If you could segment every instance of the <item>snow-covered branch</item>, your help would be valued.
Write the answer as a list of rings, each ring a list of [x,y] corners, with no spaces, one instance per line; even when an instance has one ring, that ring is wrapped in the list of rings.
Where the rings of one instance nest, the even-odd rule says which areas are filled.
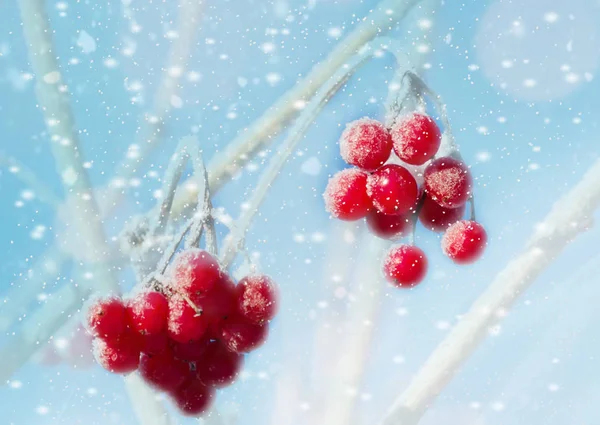
[[[488,334],[488,329],[500,320],[506,310],[510,308],[518,298],[553,261],[572,240],[591,227],[593,214],[600,205],[600,161],[597,161],[574,188],[555,203],[554,207],[542,222],[537,226],[524,251],[513,259],[497,276],[490,286],[474,303],[469,310],[430,356],[409,386],[398,398],[391,407],[383,423],[387,425],[416,425],[427,408],[454,376]]]

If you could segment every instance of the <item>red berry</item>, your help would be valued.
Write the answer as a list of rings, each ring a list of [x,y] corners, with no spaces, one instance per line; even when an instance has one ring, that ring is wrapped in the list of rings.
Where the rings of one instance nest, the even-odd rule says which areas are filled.
[[[117,339],[105,340],[100,338],[96,338],[93,344],[95,357],[98,363],[107,370],[114,373],[124,374],[135,371],[138,368],[140,356],[139,342],[134,335],[126,333]]]
[[[201,338],[207,329],[208,323],[206,316],[200,312],[199,313],[191,306],[187,300],[178,296],[173,296],[169,302],[169,313],[167,327],[167,331],[170,338],[175,341],[181,343],[187,343]]]
[[[433,119],[426,115],[416,113],[404,117],[395,123],[391,130],[394,151],[401,160],[412,165],[421,165],[433,157],[439,149],[441,142],[441,133],[439,128]]]
[[[142,355],[139,366],[139,373],[146,382],[159,390],[169,392],[174,391],[181,386],[190,374],[189,364],[174,357],[173,353],[168,350],[163,353],[156,355]]]
[[[340,152],[342,157],[348,164],[353,165],[366,170],[373,170],[378,168],[384,164],[390,156],[392,148],[392,139],[390,134],[383,124],[375,120],[367,118],[362,118],[348,124],[341,136],[340,141]]]
[[[410,214],[394,215],[390,215],[384,214],[376,210],[372,210],[366,218],[366,222],[371,232],[381,238],[392,240],[397,240],[404,236],[410,228]]]
[[[141,345],[141,352],[148,354],[159,354],[163,352],[167,349],[169,340],[167,333],[165,331],[157,334],[147,335],[140,335]]]
[[[326,210],[334,217],[342,220],[351,221],[363,218],[372,208],[372,203],[367,193],[367,174],[357,169],[345,169],[335,174],[329,181],[324,194]]]
[[[240,353],[246,353],[256,349],[262,345],[266,339],[268,334],[268,324],[258,325],[249,322],[243,318],[237,317],[226,321],[222,326],[220,339],[227,349],[233,352]]]
[[[384,214],[395,215],[405,214],[416,205],[418,194],[418,187],[415,179],[409,171],[401,166],[393,164],[388,164],[371,174],[368,178],[367,191],[376,209]]]
[[[277,289],[273,281],[267,275],[250,275],[242,279],[237,286],[237,297],[238,311],[251,322],[257,324],[261,324],[270,321],[276,314],[278,307],[278,296]]]
[[[126,310],[130,326],[136,331],[144,335],[148,335],[161,333],[166,327],[168,315],[168,299],[161,293],[153,291],[139,293],[133,299],[128,302]]]
[[[218,262],[212,255],[205,251],[198,248],[191,248],[179,253],[174,259],[170,269],[171,279],[169,285],[177,292],[192,297],[200,297],[204,296],[211,291],[220,278],[221,272]]]
[[[195,362],[199,360],[202,356],[209,342],[206,336],[198,340],[189,342],[184,344],[180,343],[172,342],[171,344],[171,348],[175,357],[181,360],[191,362]]]
[[[119,337],[126,329],[126,316],[124,303],[119,297],[109,297],[95,300],[90,306],[87,313],[87,325],[89,330],[94,336],[98,336],[107,339],[111,339]]]
[[[385,276],[390,283],[397,287],[413,287],[422,281],[426,275],[428,262],[425,254],[420,248],[410,245],[398,245],[390,249],[384,261],[383,270]]]
[[[214,287],[212,291],[205,297],[200,299],[192,299],[195,303],[202,311],[203,316],[207,322],[210,329],[218,332],[221,322],[231,315],[234,311],[236,307],[236,295],[234,282],[224,273],[219,281]]]
[[[205,385],[198,379],[189,379],[179,388],[172,394],[173,401],[182,414],[188,416],[196,416],[200,415],[209,409],[214,398],[215,390]]]
[[[465,203],[457,208],[444,208],[430,198],[425,196],[419,215],[420,222],[428,229],[437,232],[442,232],[448,229],[449,226],[462,218],[465,210]]]
[[[241,369],[243,361],[243,355],[229,351],[218,341],[212,341],[207,347],[197,364],[197,376],[205,385],[219,388],[227,386],[233,383],[238,374]]]
[[[431,162],[424,171],[425,189],[429,197],[431,198],[441,206],[447,208],[457,208],[465,204],[471,195],[472,185],[472,177],[466,165],[460,161],[450,157],[442,157]]]
[[[485,230],[482,225],[474,221],[462,220],[451,225],[446,231],[442,238],[442,248],[444,253],[457,264],[469,264],[480,258],[484,252],[487,241],[487,235]]]

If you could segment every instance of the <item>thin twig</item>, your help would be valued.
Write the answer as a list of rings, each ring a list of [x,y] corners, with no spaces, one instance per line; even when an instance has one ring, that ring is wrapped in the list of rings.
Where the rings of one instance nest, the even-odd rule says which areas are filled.
[[[565,246],[583,232],[590,228],[593,214],[600,204],[600,161],[597,161],[572,190],[556,202],[553,208],[533,234],[524,252],[513,259],[476,301],[424,364],[407,389],[399,396],[391,407],[383,423],[387,425],[410,425],[417,424],[427,407],[431,405],[439,394],[488,334],[487,329],[500,320],[498,313],[507,311],[543,270],[561,253]]]

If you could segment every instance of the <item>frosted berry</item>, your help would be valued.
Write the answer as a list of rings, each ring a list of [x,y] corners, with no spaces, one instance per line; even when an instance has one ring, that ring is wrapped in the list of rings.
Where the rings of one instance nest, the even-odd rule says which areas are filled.
[[[208,326],[208,322],[205,316],[201,312],[199,313],[189,304],[187,300],[178,296],[173,296],[169,303],[169,313],[167,325],[167,331],[170,338],[175,341],[181,343],[186,343],[191,341],[200,339],[204,334]]]
[[[166,331],[156,334],[148,335],[140,335],[141,352],[148,354],[159,354],[163,352],[168,348],[169,338]]]
[[[410,245],[399,245],[391,248],[384,260],[383,271],[386,279],[396,287],[413,287],[422,281],[426,275],[428,263],[425,253],[418,247]]]
[[[224,273],[212,290],[208,295],[200,299],[191,298],[202,311],[203,317],[211,330],[219,329],[220,323],[233,313],[236,307],[236,300],[235,285],[233,281]]]
[[[395,123],[391,130],[394,151],[401,160],[412,165],[422,165],[433,157],[437,152],[441,143],[441,133],[439,128],[433,119],[426,115],[416,113],[403,117]]]
[[[384,164],[390,156],[392,148],[392,139],[390,134],[383,124],[375,120],[367,118],[362,118],[348,124],[341,136],[340,141],[340,152],[343,159],[349,164],[367,170],[375,170]]]
[[[367,193],[367,174],[361,170],[355,169],[345,169],[335,174],[329,181],[324,193],[324,197],[326,209],[333,217],[343,220],[350,221],[359,219],[364,217],[372,207],[372,203]]]
[[[460,220],[463,216],[466,208],[464,204],[457,208],[444,208],[427,196],[424,199],[423,204],[419,213],[419,221],[428,229],[437,232],[442,232],[448,229],[450,225]]]
[[[233,383],[237,376],[243,364],[243,355],[229,351],[218,341],[212,341],[206,348],[196,365],[197,371],[197,377],[206,385],[219,388],[227,386]]]
[[[227,321],[222,326],[220,339],[227,349],[233,352],[240,353],[246,353],[256,349],[262,345],[266,339],[268,334],[268,324],[258,325],[249,322],[243,318],[239,317]]]
[[[377,236],[384,239],[395,240],[404,236],[410,229],[410,214],[394,215],[390,215],[384,214],[376,210],[372,210],[366,218],[366,222],[371,232]]]
[[[209,341],[206,336],[198,340],[189,342],[184,344],[172,342],[171,347],[174,356],[181,360],[190,362],[194,362],[198,361],[201,357],[207,346]]]
[[[267,275],[250,275],[240,280],[236,288],[237,296],[238,311],[251,322],[256,324],[260,324],[270,321],[275,315],[278,308],[278,296],[277,289],[273,281]]]
[[[170,280],[169,284],[171,288],[180,293],[192,297],[202,297],[209,293],[220,278],[221,272],[217,259],[207,252],[198,248],[192,248],[181,252],[176,256],[171,265],[170,272]]]
[[[108,371],[115,373],[123,374],[133,372],[138,368],[140,356],[140,350],[137,339],[133,336],[126,333],[117,339],[105,340],[100,338],[96,338],[93,343],[94,355],[98,363]]]
[[[368,177],[367,192],[371,199],[376,209],[380,212],[390,215],[396,215],[405,214],[416,205],[418,194],[418,187],[415,179],[407,169],[401,166],[393,164],[388,164],[374,172]]]
[[[87,325],[90,332],[95,336],[111,339],[119,337],[126,330],[126,315],[124,303],[119,297],[109,297],[95,300],[90,306],[87,313]]]
[[[181,386],[190,374],[189,364],[176,358],[168,349],[164,353],[156,355],[142,355],[139,366],[139,375],[149,384],[158,390],[169,392],[174,391]]]
[[[188,379],[182,386],[172,393],[172,399],[179,410],[183,415],[190,416],[198,416],[207,411],[210,407],[214,398],[215,393],[214,389],[205,385],[199,379]]]
[[[472,177],[466,165],[460,161],[450,157],[442,157],[431,162],[424,171],[425,189],[429,197],[431,198],[441,206],[447,208],[457,208],[465,204],[470,196],[472,188]]]
[[[161,293],[153,291],[149,291],[138,294],[131,300],[127,304],[127,315],[129,323],[132,329],[144,335],[148,335],[157,334],[165,330],[168,316],[168,299]]]
[[[474,221],[462,220],[451,225],[446,231],[442,238],[442,248],[444,253],[457,264],[469,264],[480,258],[484,252],[487,241],[487,235],[485,230],[482,225]]]

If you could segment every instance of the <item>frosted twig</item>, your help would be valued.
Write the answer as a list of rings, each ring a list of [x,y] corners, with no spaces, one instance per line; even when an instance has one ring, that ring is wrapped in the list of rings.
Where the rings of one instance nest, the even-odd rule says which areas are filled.
[[[542,223],[537,226],[524,252],[513,259],[478,299],[431,355],[405,391],[396,399],[383,422],[386,425],[412,425],[417,423],[426,410],[488,334],[487,329],[500,320],[497,313],[507,311],[525,290],[532,284],[535,279],[562,251],[578,234],[590,228],[593,214],[600,204],[600,161],[597,161],[571,191],[557,201]]]
[[[188,140],[185,138],[180,141],[164,175],[164,184],[162,190],[162,195],[163,199],[159,205],[158,217],[152,233],[155,235],[163,234],[165,230],[167,222],[170,216],[171,209],[176,190],[190,155],[187,154]]]
[[[218,254],[216,235],[215,224],[212,215],[212,204],[209,183],[208,175],[201,153],[200,148],[191,150],[191,156],[194,167],[194,173],[197,180],[201,180],[204,191],[199,193],[199,197],[197,205],[201,205],[200,209],[201,221],[206,230],[206,243],[209,253],[216,255]],[[196,246],[199,244],[200,234],[197,238],[193,238],[189,243],[186,240],[186,245]]]
[[[323,61],[314,66],[310,72],[298,84],[279,99],[257,120],[230,143],[224,152],[215,157],[209,165],[209,186],[214,193],[238,172],[258,152],[266,146],[273,140],[273,136],[279,132],[285,124],[302,110],[302,106],[360,49],[374,37],[382,35],[401,21],[416,3],[422,0],[383,0],[373,8],[369,15],[363,18],[353,31],[343,40],[337,46]],[[172,209],[175,214],[189,207],[193,207],[197,195],[191,192],[186,192],[176,198]]]
[[[49,186],[39,179],[32,170],[14,158],[9,156],[2,152],[0,152],[0,167],[5,167],[30,188],[31,188],[39,200],[54,208],[57,208],[61,201],[60,199]]]

